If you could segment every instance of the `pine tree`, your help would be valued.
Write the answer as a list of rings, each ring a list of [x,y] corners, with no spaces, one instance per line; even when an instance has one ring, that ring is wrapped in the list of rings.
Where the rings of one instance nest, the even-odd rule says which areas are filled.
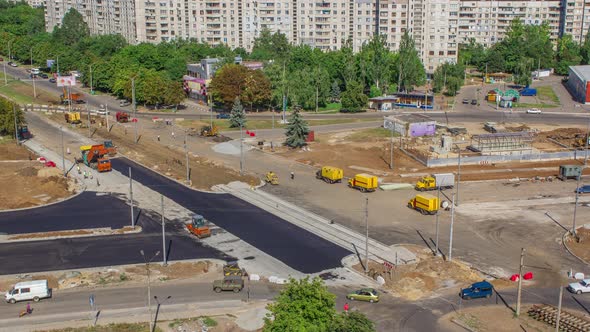
[[[335,80],[332,85],[330,93],[330,95],[332,102],[336,102],[340,99],[340,95],[341,93],[339,85],[337,81]]]
[[[286,136],[287,138],[285,144],[290,147],[295,148],[302,147],[307,145],[306,140],[307,136],[309,133],[309,128],[307,123],[302,117],[300,113],[299,107],[296,107],[291,116],[287,127]]]
[[[241,127],[245,127],[246,123],[246,119],[242,104],[239,98],[240,97],[236,97],[234,101],[230,115],[229,121],[230,123],[230,128]]]

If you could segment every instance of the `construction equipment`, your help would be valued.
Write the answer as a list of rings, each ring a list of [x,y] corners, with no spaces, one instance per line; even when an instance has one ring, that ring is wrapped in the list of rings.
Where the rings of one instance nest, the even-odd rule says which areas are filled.
[[[415,186],[415,190],[422,191],[434,190],[441,189],[450,189],[454,187],[455,177],[453,173],[442,173],[438,174],[433,174],[429,176],[424,176],[417,182]]]
[[[218,136],[218,127],[214,124],[212,127],[207,125],[202,127],[201,128],[200,135],[204,137],[209,137]]]
[[[343,177],[343,170],[339,168],[329,166],[325,166],[321,168],[323,169],[317,171],[316,174],[316,178],[319,179],[324,180],[325,182],[333,184],[334,183],[340,183]]]
[[[268,172],[267,172],[264,180],[265,182],[270,184],[273,185],[278,185],[279,183],[279,179],[277,175],[274,172],[270,171]]]
[[[125,112],[117,112],[116,115],[116,121],[120,123],[127,123],[129,120],[129,114]]]
[[[408,203],[408,207],[418,211],[422,214],[427,214],[434,215],[438,210],[440,205],[439,200],[436,196],[434,196],[427,194],[420,194],[411,199]]]
[[[61,102],[63,104],[69,104],[70,102],[70,97],[72,103],[81,104],[85,103],[85,102],[82,97],[83,97],[82,94],[78,93],[71,93],[73,92],[68,93],[65,87],[63,87],[63,92],[60,96]]]
[[[107,172],[112,170],[110,160],[104,157],[108,152],[102,143],[98,145],[86,145],[80,147],[82,158],[77,160],[79,162],[83,162],[87,166],[97,170],[100,172]]]
[[[65,112],[64,115],[66,122],[72,124],[79,124],[82,122],[80,112]]]
[[[580,176],[582,175],[582,168],[584,168],[580,165],[560,165],[559,168],[559,173],[557,177],[558,178],[563,181],[567,180],[568,179],[576,179]]]
[[[103,144],[106,150],[107,150],[107,154],[110,156],[115,156],[117,153],[117,149],[114,145],[112,141],[113,140],[105,140]]]
[[[352,178],[348,180],[348,186],[351,188],[357,189],[363,192],[374,192],[378,185],[378,179],[376,176],[360,173],[362,174],[357,174]]]
[[[225,277],[232,276],[241,276],[245,275],[245,270],[239,267],[238,262],[236,261],[231,261],[224,265],[223,268],[223,272]]]
[[[574,147],[585,147],[587,144],[588,136],[589,135],[583,134],[577,134],[575,137],[573,144]],[[590,142],[590,141],[588,141],[589,144]]]
[[[23,140],[32,138],[32,135],[27,126],[20,126],[18,127],[17,136],[19,140]]]
[[[211,236],[210,228],[207,225],[207,220],[201,215],[196,214],[192,216],[192,218],[191,222],[186,224],[186,227],[189,232],[193,234],[199,238],[205,238]]]

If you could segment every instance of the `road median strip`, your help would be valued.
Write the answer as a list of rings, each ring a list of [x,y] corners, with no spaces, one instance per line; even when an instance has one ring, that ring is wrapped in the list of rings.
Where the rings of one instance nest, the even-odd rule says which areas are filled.
[[[34,233],[12,234],[6,234],[0,235],[0,243],[17,242],[39,241],[53,239],[75,238],[84,237],[106,236],[113,235],[119,235],[135,233],[140,233],[142,230],[141,226],[135,226],[134,230],[130,225],[119,229],[105,228],[97,228],[73,230],[55,231]]]

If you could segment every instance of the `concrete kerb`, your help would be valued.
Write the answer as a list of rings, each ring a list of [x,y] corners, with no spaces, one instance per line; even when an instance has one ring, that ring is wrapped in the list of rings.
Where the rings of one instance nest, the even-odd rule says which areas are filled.
[[[135,226],[135,229],[131,229],[127,231],[119,232],[110,228],[96,228],[74,229],[69,230],[35,233],[28,233],[4,235],[0,235],[0,243],[28,242],[61,239],[72,238],[93,237],[130,234],[139,233],[143,230],[141,226]],[[78,232],[76,231],[89,232],[91,233],[89,234],[55,235],[42,236],[45,234],[56,233]],[[33,236],[28,238],[10,239],[10,237],[18,237],[20,236]]]
[[[590,262],[585,261],[585,260],[573,253],[574,252],[570,250],[566,243],[566,238],[570,233],[571,232],[567,231],[563,234],[562,239],[562,243],[565,248],[567,252],[583,264],[590,265]],[[581,226],[577,228],[581,228],[585,226]]]

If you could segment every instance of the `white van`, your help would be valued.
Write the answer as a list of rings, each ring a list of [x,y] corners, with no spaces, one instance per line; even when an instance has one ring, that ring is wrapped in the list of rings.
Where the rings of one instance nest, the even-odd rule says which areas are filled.
[[[50,298],[52,295],[51,289],[48,288],[48,280],[35,280],[31,281],[22,282],[15,284],[14,288],[5,293],[5,298],[6,302],[12,303],[16,303],[18,301],[25,301],[32,300],[36,302],[43,298]]]
[[[39,75],[40,73],[40,69],[38,68],[32,68],[31,70],[31,74],[35,75]]]

